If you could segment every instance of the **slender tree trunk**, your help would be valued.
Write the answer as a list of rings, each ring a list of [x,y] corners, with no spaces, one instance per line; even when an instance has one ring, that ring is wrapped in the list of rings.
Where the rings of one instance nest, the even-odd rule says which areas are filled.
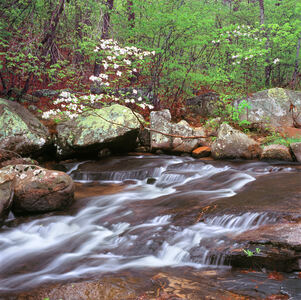
[[[133,8],[133,2],[132,0],[128,0],[127,2],[128,10],[128,19],[129,25],[131,29],[134,28],[135,24],[135,14]]]
[[[264,0],[257,0],[259,1],[260,13],[260,25],[264,25],[265,21],[265,17],[264,6]]]
[[[42,41],[43,48],[42,49],[42,57],[46,57],[53,44],[54,40],[56,36],[56,29],[59,22],[60,18],[61,15],[64,10],[65,2],[65,0],[60,0],[60,2],[57,7],[54,11],[50,20],[50,24],[48,28]],[[66,0],[69,4],[70,0]]]
[[[264,32],[264,34],[266,38],[266,43],[265,47],[267,51],[268,50],[270,46],[270,42],[267,31],[266,30],[264,27],[265,21],[265,13],[264,4],[264,0],[257,0],[259,1],[260,13],[260,25],[263,27],[261,28]],[[268,87],[270,84],[270,80],[272,68],[269,57],[268,56],[266,60],[265,73],[265,85]]]
[[[75,0],[75,25],[76,37],[78,40],[78,42],[82,41],[82,11],[80,6],[78,2],[78,0]],[[75,54],[75,58],[74,61],[76,65],[82,61],[83,61],[83,56],[79,51],[79,46],[77,46],[77,50]]]
[[[113,9],[114,4],[114,0],[107,0],[107,4],[106,2],[107,7],[106,11],[104,15],[103,20],[102,30],[101,39],[108,39],[109,37],[110,18],[110,15]],[[99,76],[101,68],[99,63],[98,63],[96,59],[94,66],[94,76]]]
[[[301,43],[301,34],[298,40],[297,47],[296,55],[295,66],[295,67],[292,79],[292,83],[293,89],[295,89],[297,80],[297,76],[299,67],[299,58]]]

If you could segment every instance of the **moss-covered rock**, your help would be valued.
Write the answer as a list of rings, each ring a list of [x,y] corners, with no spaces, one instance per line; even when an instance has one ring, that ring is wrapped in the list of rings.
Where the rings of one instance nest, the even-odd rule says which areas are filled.
[[[281,88],[274,88],[262,91],[253,94],[248,100],[251,107],[246,114],[242,115],[241,118],[249,121],[253,123],[257,123],[265,125],[270,125],[274,127],[284,126],[289,127],[293,126],[292,109],[293,107],[295,117],[297,117],[297,122],[301,124],[301,113],[298,117],[298,111],[301,112],[301,92],[292,91]],[[237,106],[240,101],[237,101],[236,104]]]
[[[0,148],[16,152],[22,155],[30,155],[39,153],[40,150],[50,142],[49,133],[46,127],[33,115],[26,109],[16,102],[0,99]]]
[[[116,104],[109,107],[91,110],[82,114],[75,119],[64,122],[57,126],[57,144],[58,154],[64,156],[73,155],[77,153],[98,153],[101,149],[106,148],[110,149],[113,152],[123,152],[131,150],[135,147],[136,140],[140,124],[137,118],[143,118],[138,114],[134,114],[128,107]]]

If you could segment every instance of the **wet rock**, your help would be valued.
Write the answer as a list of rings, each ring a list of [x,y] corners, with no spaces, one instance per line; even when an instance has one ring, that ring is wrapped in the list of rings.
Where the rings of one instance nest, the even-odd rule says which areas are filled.
[[[250,138],[245,134],[238,130],[234,129],[229,125],[225,123],[223,123],[220,128],[218,132],[218,136],[214,143],[213,143],[211,148],[213,157],[217,159],[232,158],[236,158],[251,159],[256,158],[260,156],[261,150],[260,146],[257,142]]]
[[[299,143],[294,143],[290,144],[290,146],[295,157],[298,162],[301,162],[301,142],[297,142]]]
[[[0,147],[4,149],[12,151],[22,155],[30,155],[34,154],[38,155],[41,150],[50,143],[50,136],[46,127],[33,115],[26,109],[16,102],[0,99]]]
[[[0,169],[0,225],[1,227],[3,221],[5,220],[8,215],[12,202],[13,197],[14,185],[14,176],[11,174],[6,174],[4,171],[3,173]]]
[[[155,184],[156,180],[155,178],[148,178],[147,180],[147,184]]]
[[[140,124],[137,118],[129,108],[116,104],[111,106],[100,109],[94,109],[82,114],[76,118],[62,123],[57,126],[57,151],[60,156],[66,156],[75,155],[80,153],[89,155],[92,154],[96,157],[100,150],[107,148],[112,152],[119,153],[131,151],[135,148],[137,135]],[[140,115],[137,116],[142,119]]]
[[[210,156],[211,152],[211,148],[206,146],[202,146],[204,147],[199,147],[194,150],[193,149],[192,156],[196,158],[201,158]]]
[[[5,174],[12,175],[15,177],[14,193],[12,209],[14,213],[18,214],[31,213],[39,213],[58,210],[61,210],[68,206],[73,202],[74,196],[74,185],[70,176],[60,171],[53,171],[32,165],[17,165],[13,166],[8,166],[0,170]]]
[[[164,110],[158,111],[151,112],[150,117],[150,124],[151,132],[151,147],[153,150],[158,149],[174,152],[190,152],[200,144],[206,140],[204,139],[200,138],[186,139],[180,137],[193,136],[205,136],[205,133],[202,127],[196,128],[192,128],[187,122],[183,120],[175,124],[171,122],[171,116],[169,110]],[[170,134],[168,135],[164,135],[157,132],[159,132]],[[179,136],[179,137],[174,137],[170,135],[174,135]]]
[[[261,155],[261,159],[264,160],[276,160],[287,161],[291,161],[293,160],[288,147],[287,147],[283,145],[275,144],[271,144],[273,145],[266,146],[264,147]]]
[[[261,91],[254,94],[248,101],[250,103],[251,107],[245,115],[240,117],[253,123],[259,123],[271,125],[275,127],[293,127],[294,123],[292,118],[291,105],[295,107],[294,109],[298,110],[301,106],[301,92],[292,91],[280,88],[274,88],[262,91]],[[301,124],[301,115],[299,114],[296,121]],[[237,106],[241,100],[240,100],[236,102]],[[298,115],[296,111],[296,116]]]
[[[226,262],[230,263],[233,267],[239,267],[259,269],[265,268],[269,270],[284,271],[284,272],[301,271],[301,223],[285,223],[283,224],[266,225],[254,230],[247,231],[235,237],[235,241],[232,247],[226,251]]]

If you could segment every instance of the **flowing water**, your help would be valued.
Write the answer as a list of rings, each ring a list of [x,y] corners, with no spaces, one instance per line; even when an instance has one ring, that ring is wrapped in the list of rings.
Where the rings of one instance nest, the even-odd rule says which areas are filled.
[[[0,229],[0,295],[30,289],[47,283],[75,281],[79,279],[88,279],[114,272],[158,270],[198,270],[228,270],[229,266],[225,265],[223,256],[213,256],[211,251],[224,243],[228,236],[264,225],[279,222],[285,213],[281,204],[271,211],[274,195],[271,191],[270,205],[265,205],[267,200],[260,202],[260,181],[267,190],[264,197],[269,197],[269,188],[281,198],[281,192],[276,186],[295,181],[296,188],[291,193],[300,192],[301,173],[298,165],[269,164],[261,162],[244,163],[240,162],[206,162],[186,157],[160,156],[132,156],[111,158],[95,162],[88,161],[74,164],[67,164],[68,171],[82,192],[71,209],[63,213],[53,213],[35,217],[17,218],[11,215],[5,226]],[[296,215],[300,212],[287,208],[288,212]],[[192,255],[196,248],[198,255]],[[263,183],[268,179],[270,183]]]

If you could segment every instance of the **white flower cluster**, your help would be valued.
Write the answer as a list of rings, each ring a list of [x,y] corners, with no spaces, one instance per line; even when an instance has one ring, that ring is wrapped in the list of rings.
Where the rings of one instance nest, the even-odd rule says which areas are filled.
[[[111,85],[109,81],[109,77],[108,73],[112,74],[113,79],[110,81],[116,83],[115,76],[119,77],[123,81],[129,79],[133,72],[137,72],[137,69],[132,67],[135,65],[138,65],[143,63],[144,58],[148,56],[155,55],[155,51],[144,51],[134,46],[128,47],[120,47],[116,41],[112,39],[104,39],[100,41],[100,47],[97,46],[94,50],[95,53],[99,52],[103,58],[101,62],[104,70],[107,74],[101,74],[98,76],[91,75],[89,79],[92,81],[100,83],[104,86],[108,87]]]
[[[44,119],[48,119],[52,117],[56,117],[60,115],[64,116],[70,119],[77,118],[78,114],[82,113],[85,108],[85,106],[81,104],[81,100],[74,95],[68,92],[63,92],[60,94],[60,98],[56,99],[53,103],[58,108],[43,112],[42,117]]]

